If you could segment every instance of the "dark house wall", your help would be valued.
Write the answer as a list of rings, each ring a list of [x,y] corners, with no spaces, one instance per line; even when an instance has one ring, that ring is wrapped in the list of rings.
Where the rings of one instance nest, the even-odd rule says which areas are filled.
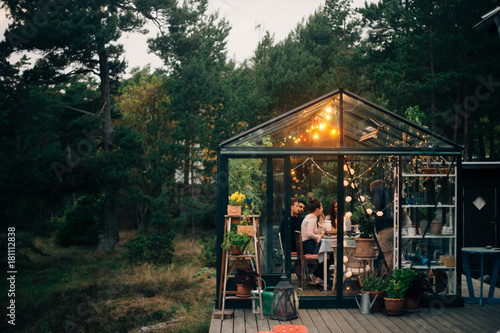
[[[470,247],[482,247],[490,245],[494,247],[500,247],[500,223],[499,219],[500,199],[500,162],[464,162],[462,172],[463,191],[464,227],[464,231],[463,244],[457,246]],[[472,271],[477,273],[480,269],[480,257],[472,256],[470,261]],[[493,258],[487,258],[490,256],[485,256],[485,274],[491,274],[493,267]]]

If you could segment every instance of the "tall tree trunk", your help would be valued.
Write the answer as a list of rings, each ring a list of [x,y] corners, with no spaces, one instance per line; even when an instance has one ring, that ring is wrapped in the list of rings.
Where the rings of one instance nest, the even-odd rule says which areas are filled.
[[[110,154],[112,145],[112,136],[113,132],[111,115],[110,98],[110,87],[109,64],[108,54],[103,43],[99,48],[98,52],[100,68],[100,83],[101,97],[103,104],[101,125],[101,129],[103,137],[103,148],[106,154]],[[114,198],[112,196],[111,186],[107,180],[105,180],[104,187],[105,196],[104,219],[104,234],[99,243],[96,250],[97,253],[112,252],[119,239],[118,228],[118,222],[116,218],[117,208]]]
[[[194,162],[193,164],[194,158],[194,149],[191,149],[191,200],[192,198],[191,202],[194,203],[194,196],[195,198],[194,191]],[[195,238],[195,221],[194,216],[193,209],[191,209],[191,215],[192,235],[192,239],[194,242]],[[194,142],[191,142],[192,146],[194,145]]]
[[[435,84],[434,62],[433,43],[432,38],[433,40],[432,31],[432,10],[431,10],[429,22],[429,36],[430,58],[431,80],[432,84],[433,83],[431,95],[431,127],[434,131],[435,127],[436,116],[435,97],[435,88],[434,84]]]

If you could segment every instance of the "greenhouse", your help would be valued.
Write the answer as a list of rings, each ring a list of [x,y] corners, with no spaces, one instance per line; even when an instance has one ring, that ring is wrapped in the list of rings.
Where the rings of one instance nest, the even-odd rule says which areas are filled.
[[[338,89],[222,142],[218,148],[217,189],[217,299],[219,304],[223,293],[225,252],[221,247],[227,231],[229,197],[235,193],[244,194],[245,202],[242,215],[258,216],[258,249],[249,249],[257,253],[260,275],[266,286],[275,286],[284,274],[295,288],[304,288],[300,301],[300,308],[322,308],[351,307],[355,305],[354,296],[361,291],[360,278],[366,274],[399,268],[413,268],[431,276],[432,291],[426,292],[425,299],[442,298],[450,299],[447,304],[461,304],[460,254],[457,249],[461,243],[462,220],[460,183],[461,163],[461,146],[431,131],[343,89]],[[318,199],[322,205],[324,216],[333,214],[333,205],[336,204],[336,216],[343,216],[344,223],[337,223],[336,228],[322,227],[322,246],[316,263],[303,261],[291,219],[296,199],[305,203],[304,217],[308,214],[309,198]],[[362,256],[355,247],[365,225],[371,225],[374,255]],[[381,217],[390,217],[394,223],[383,232],[390,233],[391,250],[384,253],[380,238],[382,231],[373,227]],[[376,205],[374,186],[381,186],[390,199],[383,207]],[[321,267],[323,285],[316,283],[309,278],[316,265]],[[228,302],[225,307],[248,306],[248,302]]]

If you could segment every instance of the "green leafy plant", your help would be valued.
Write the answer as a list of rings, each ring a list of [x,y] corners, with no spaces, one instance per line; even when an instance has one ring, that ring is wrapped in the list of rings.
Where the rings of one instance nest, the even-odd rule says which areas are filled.
[[[254,283],[256,283],[259,276],[257,272],[254,270],[250,268],[238,268],[235,276],[235,280],[236,284],[241,284],[245,287],[250,288],[252,287]]]
[[[369,271],[360,276],[360,280],[362,287],[362,291],[385,291],[388,286],[388,276],[380,273],[377,271]]]
[[[417,275],[416,271],[412,269],[395,269],[389,280],[387,290],[387,298],[404,298],[406,292],[413,280]]]
[[[232,230],[225,233],[225,239],[221,246],[224,250],[228,250],[231,246],[237,246],[243,251],[248,242],[251,240],[251,237],[246,234],[247,233],[239,234],[235,231]]]
[[[417,272],[417,274],[412,281],[405,293],[405,297],[411,297],[415,300],[423,295],[428,292],[432,292],[432,289],[431,284],[429,280],[424,272]]]
[[[127,250],[128,248],[127,256],[130,261],[139,264],[145,263],[160,264],[171,264],[175,249],[173,243],[175,233],[169,233],[165,234],[161,233],[154,233],[150,235],[140,234],[127,243]]]

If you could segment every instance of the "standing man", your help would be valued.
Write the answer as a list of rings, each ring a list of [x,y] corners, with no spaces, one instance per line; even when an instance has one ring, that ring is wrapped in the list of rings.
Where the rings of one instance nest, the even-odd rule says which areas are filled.
[[[370,184],[370,188],[372,197],[372,202],[376,210],[383,213],[381,216],[375,215],[375,227],[377,235],[377,239],[381,250],[388,266],[389,271],[392,271],[393,267],[393,257],[394,237],[393,232],[394,224],[390,205],[392,201],[390,195],[384,187],[384,180],[375,180]]]

